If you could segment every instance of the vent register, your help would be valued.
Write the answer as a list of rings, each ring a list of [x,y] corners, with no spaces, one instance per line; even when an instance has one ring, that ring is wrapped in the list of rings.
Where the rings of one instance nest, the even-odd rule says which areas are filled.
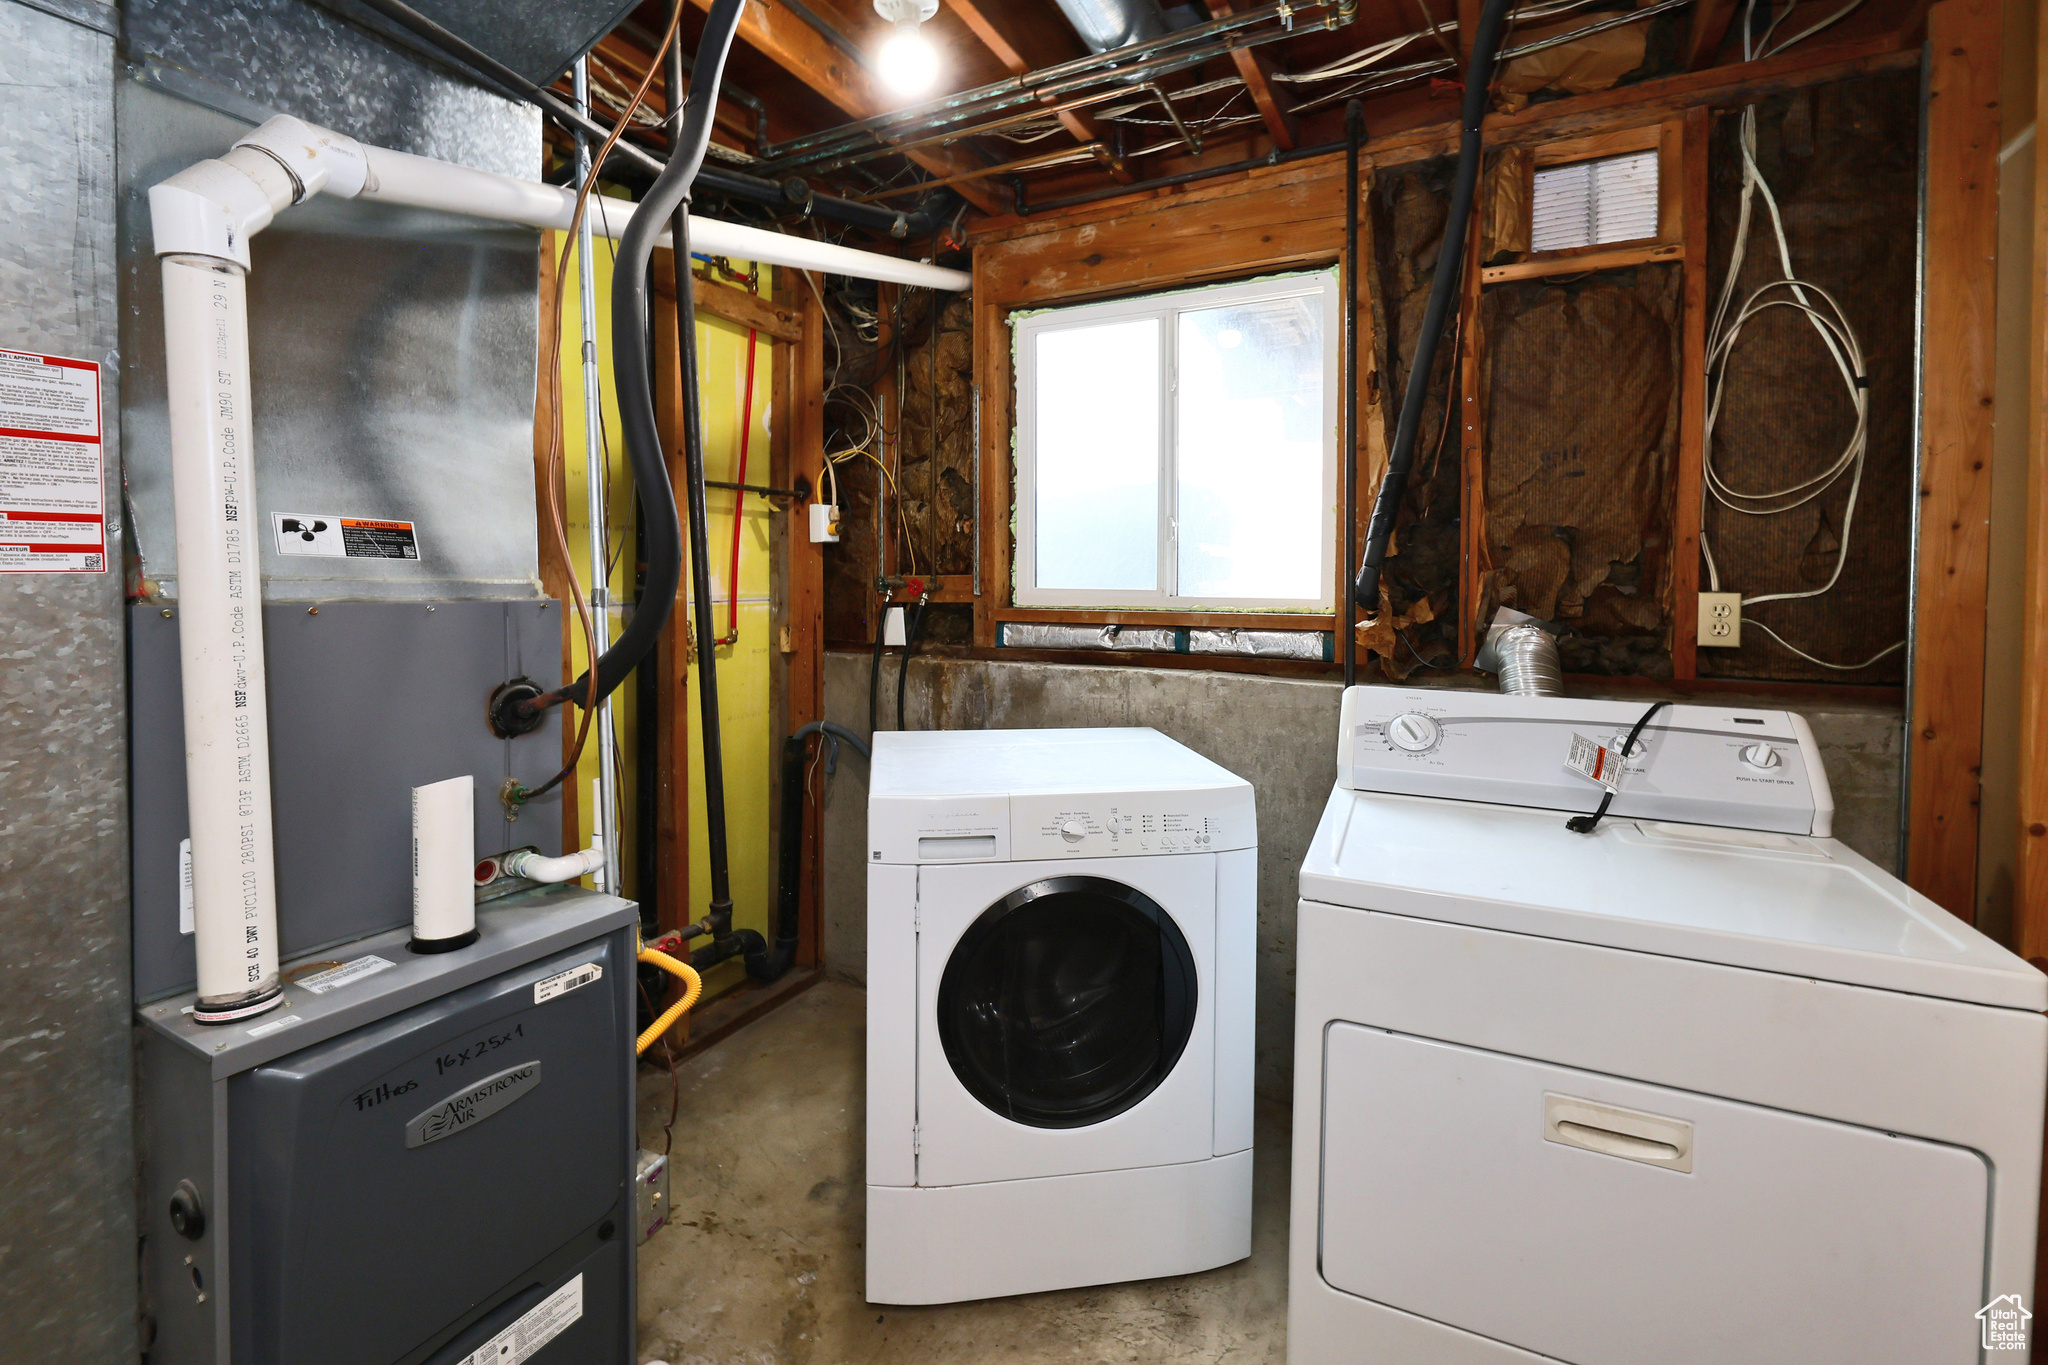
[[[1541,253],[1656,237],[1658,229],[1659,185],[1658,152],[1653,148],[1627,154],[1570,163],[1537,170],[1534,177],[1530,250]]]

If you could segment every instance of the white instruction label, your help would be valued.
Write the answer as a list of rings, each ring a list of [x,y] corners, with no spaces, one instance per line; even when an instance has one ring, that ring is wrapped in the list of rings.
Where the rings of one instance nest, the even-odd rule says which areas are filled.
[[[322,557],[418,560],[419,554],[415,526],[412,522],[349,517],[331,513],[274,513],[275,548],[282,555]]]
[[[550,1341],[581,1318],[583,1311],[583,1275],[579,1274],[522,1316],[509,1327],[460,1361],[457,1365],[521,1365]]]
[[[308,976],[296,982],[297,986],[315,994],[321,994],[397,965],[391,961],[374,955],[367,955]]]
[[[191,840],[187,838],[180,842],[179,857],[179,917],[181,934],[190,935],[195,932],[195,905]]]
[[[249,1037],[263,1037],[299,1024],[303,1022],[302,1018],[295,1014],[288,1014],[263,1024],[249,1028],[246,1032]]]
[[[99,367],[89,361],[0,349],[0,572],[106,572]]]
[[[1615,751],[1585,736],[1574,733],[1564,765],[1568,770],[1605,787],[1611,792],[1617,790],[1623,767],[1620,755]]]
[[[541,1004],[600,979],[602,974],[601,965],[594,963],[588,963],[544,979],[536,983],[534,989],[535,1005]]]

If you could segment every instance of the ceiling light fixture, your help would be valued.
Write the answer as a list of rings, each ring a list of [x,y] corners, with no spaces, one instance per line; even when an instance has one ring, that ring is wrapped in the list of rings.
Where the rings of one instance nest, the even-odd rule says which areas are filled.
[[[937,12],[938,0],[873,0],[875,11],[894,26],[877,51],[877,67],[882,80],[896,93],[916,96],[930,89],[938,76],[938,54],[919,26]]]

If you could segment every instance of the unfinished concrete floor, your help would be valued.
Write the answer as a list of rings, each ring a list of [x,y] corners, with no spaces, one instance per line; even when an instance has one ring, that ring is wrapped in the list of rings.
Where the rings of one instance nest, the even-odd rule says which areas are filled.
[[[1252,1255],[1247,1261],[1193,1276],[936,1307],[873,1307],[863,1301],[865,994],[857,987],[829,980],[680,1067],[681,1106],[674,1132],[671,1224],[640,1250],[639,1359],[680,1365],[934,1365],[943,1362],[1085,1365],[1198,1361],[1210,1365],[1250,1365],[1284,1358],[1288,1138],[1284,1105],[1259,1102]],[[643,1144],[659,1151],[671,1093],[666,1072],[642,1068],[639,1128]]]

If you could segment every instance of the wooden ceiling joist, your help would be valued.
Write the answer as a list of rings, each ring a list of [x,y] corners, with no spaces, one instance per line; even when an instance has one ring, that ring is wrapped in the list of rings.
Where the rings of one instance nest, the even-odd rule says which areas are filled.
[[[740,20],[738,38],[856,120],[888,112],[895,106],[878,91],[867,73],[808,24],[784,8],[749,0]],[[935,144],[906,154],[913,161],[942,179],[980,169],[980,162],[963,151]],[[955,191],[985,213],[1002,212],[1002,197],[993,187],[971,180],[955,184]],[[700,8],[709,10],[709,0],[692,0]]]
[[[1276,147],[1283,151],[1294,151],[1298,142],[1298,124],[1290,110],[1291,102],[1275,85],[1271,78],[1277,67],[1262,49],[1233,48],[1231,54],[1237,73],[1244,83]],[[1213,18],[1222,19],[1234,13],[1237,7],[1232,0],[1208,0],[1208,8]]]
[[[1714,63],[1738,8],[1738,0],[1695,0],[1692,17],[1681,58],[1682,69],[1695,71]]]
[[[1021,75],[1084,55],[1086,50],[1069,32],[1063,41],[1061,26],[1045,23],[1043,13],[1023,14],[1015,0],[945,0],[946,5],[1012,75]],[[1084,110],[1061,110],[1056,117],[1077,141],[1101,150],[1099,157],[1107,171],[1120,182],[1128,183],[1134,178],[1125,161],[1108,153],[1110,143],[1092,113]]]

